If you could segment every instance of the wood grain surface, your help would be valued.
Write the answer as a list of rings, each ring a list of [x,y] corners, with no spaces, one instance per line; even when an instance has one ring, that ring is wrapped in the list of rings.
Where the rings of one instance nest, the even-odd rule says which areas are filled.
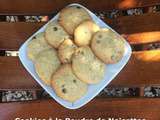
[[[124,34],[128,36],[128,42],[129,40],[130,44],[134,44],[147,43],[156,42],[160,41],[160,22],[159,24],[160,18],[160,13],[149,13],[147,14],[146,14],[138,16],[126,16],[111,20],[106,18],[105,21],[107,23],[114,29],[121,34]],[[46,23],[34,23],[18,22],[14,23],[0,22],[0,49],[11,50],[18,50],[19,48],[26,40],[28,38],[36,31]]]
[[[142,119],[142,118],[146,120],[159,120],[160,118],[159,110],[160,106],[160,99],[158,98],[108,98],[102,99],[104,98],[96,98],[83,107],[79,109],[75,110],[69,110],[63,107],[57,103],[53,100],[42,100],[27,102],[8,103],[4,103],[0,104],[0,115],[2,120],[15,120],[15,118],[27,119],[28,118],[34,118],[36,117],[40,119],[46,119],[48,120],[49,117],[53,118],[53,120],[55,120],[55,118],[59,118],[63,120],[65,120],[65,118],[80,119],[84,118],[89,119],[97,120],[96,119],[100,118],[98,117],[108,120],[108,118],[114,118],[115,120],[118,118],[122,118],[124,119],[131,118],[134,120],[133,118],[137,118],[137,120]]]
[[[156,42],[160,42],[160,13],[158,12],[156,13],[148,13],[140,15],[126,16],[119,17],[116,19],[108,20],[108,22],[113,28],[114,29],[121,34],[129,35],[128,36],[128,38],[127,38],[131,45],[132,44],[138,44],[147,43]],[[107,23],[107,19],[106,18],[105,22],[106,20],[106,24]]]
[[[98,1],[98,5],[97,2],[97,0],[38,0],[38,3],[37,0],[1,0],[0,3],[0,14],[2,15],[6,14],[13,15],[44,15],[53,13],[60,10],[61,9],[67,5],[73,3],[78,3],[83,5],[93,11],[105,11],[109,10],[118,9],[122,10],[132,8],[143,7],[147,6],[158,5],[160,4],[160,0],[102,0]]]

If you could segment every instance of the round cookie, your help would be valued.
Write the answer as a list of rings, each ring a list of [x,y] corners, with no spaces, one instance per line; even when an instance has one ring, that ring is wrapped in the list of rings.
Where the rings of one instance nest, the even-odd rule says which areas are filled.
[[[74,37],[75,43],[79,46],[89,45],[93,34],[98,31],[100,30],[100,28],[97,24],[90,20],[89,21],[85,21],[80,24],[75,30],[74,33]]]
[[[53,73],[57,70],[60,65],[60,62],[58,58],[56,50],[53,48],[45,50],[38,54],[37,58],[35,62],[35,69],[38,75],[45,84],[50,85],[51,83],[51,77]]]
[[[72,60],[72,65],[73,71],[78,78],[83,81],[89,84],[94,84],[98,83],[103,79],[105,72],[105,67],[106,67],[104,63],[102,62],[96,57],[88,46],[82,46],[84,47],[79,47],[75,52],[73,55]]]
[[[87,88],[88,88],[86,83],[85,83],[80,80],[73,74],[72,69],[70,64],[65,64],[61,66],[52,77],[51,84],[57,95],[58,96],[65,100],[69,101],[70,102],[74,102],[79,99],[86,94],[87,90]]]
[[[72,54],[73,54],[77,47],[72,41],[73,40],[68,39],[64,40],[64,42],[59,46],[58,50],[58,54],[59,58],[62,63],[70,63],[71,61]]]
[[[69,36],[65,30],[62,28],[64,27],[62,27],[56,22],[52,22],[48,24],[45,30],[45,37],[48,43],[54,47],[54,48],[58,48],[58,47],[65,39],[69,38]]]
[[[59,18],[58,22],[59,20],[59,22],[70,35],[73,35],[74,33],[75,28],[82,22],[86,20],[91,20],[91,18],[87,11],[82,8],[83,7],[75,6],[69,6],[71,7],[67,7],[63,9],[60,13]]]
[[[29,41],[27,48],[27,54],[29,58],[33,61],[37,60],[36,59],[36,56],[42,51],[46,49],[48,49],[52,47],[49,45],[48,44],[45,40],[44,37],[44,33],[38,33],[37,35],[33,37],[31,41]]]
[[[124,52],[124,47],[125,47],[123,38],[119,36],[112,31],[108,29],[103,29],[94,34],[93,39],[92,37],[91,47],[96,56],[100,59],[107,64],[111,64],[116,63],[122,59]]]

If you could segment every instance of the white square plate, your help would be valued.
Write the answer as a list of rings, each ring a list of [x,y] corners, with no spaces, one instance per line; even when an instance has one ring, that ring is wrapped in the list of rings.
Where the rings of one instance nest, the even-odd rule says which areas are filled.
[[[122,69],[126,64],[128,61],[131,55],[131,48],[127,41],[125,41],[125,52],[123,58],[118,63],[114,64],[112,64],[106,65],[107,68],[104,79],[99,83],[94,85],[89,85],[88,87],[88,91],[85,96],[84,96],[80,99],[73,103],[68,102],[62,99],[57,96],[52,88],[44,84],[39,77],[36,72],[34,68],[33,62],[27,57],[27,45],[29,41],[30,41],[32,37],[36,35],[37,33],[42,32],[45,30],[47,24],[45,25],[41,28],[35,33],[20,47],[19,52],[19,56],[20,60],[24,66],[27,70],[38,83],[50,94],[52,98],[53,98],[60,104],[65,107],[69,109],[76,109],[81,107],[90,101],[102,90],[111,82],[111,80],[115,78],[115,77]],[[78,4],[72,4],[68,6],[78,6],[82,7],[87,10],[95,22],[102,28],[109,28],[115,32],[112,28],[111,28],[105,23],[101,20],[94,14],[86,8],[85,7]],[[55,20],[57,20],[59,14],[58,14],[48,22],[51,22]]]

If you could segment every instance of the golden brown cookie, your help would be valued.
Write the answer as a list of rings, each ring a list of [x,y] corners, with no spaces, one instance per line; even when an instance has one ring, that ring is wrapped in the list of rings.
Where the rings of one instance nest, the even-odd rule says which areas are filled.
[[[62,63],[70,63],[71,61],[72,54],[73,54],[77,47],[73,42],[72,40],[68,39],[67,39],[59,46],[58,50],[58,54],[59,58],[60,59]]]
[[[70,35],[73,35],[74,33],[75,28],[82,22],[86,20],[91,20],[91,18],[87,11],[82,8],[83,7],[75,6],[69,6],[71,7],[67,7],[60,11],[59,20],[58,20],[59,22]]]
[[[109,29],[104,29],[100,31],[95,34],[92,39],[91,46],[92,49],[96,56],[100,59],[107,64],[109,64],[116,63],[122,59],[124,53],[124,49],[125,47],[123,38],[119,36],[111,30]]]
[[[70,102],[74,102],[79,99],[86,94],[87,90],[87,84],[78,79],[73,73],[71,67],[71,65],[69,64],[65,64],[63,65],[57,70],[55,74],[53,74],[51,84],[57,95],[58,96],[65,100],[69,101]]]
[[[75,43],[79,46],[90,45],[90,42],[93,34],[101,29],[100,28],[94,21],[93,21],[90,20],[82,22],[75,30],[74,33],[74,39]]]
[[[69,38],[69,35],[67,33],[63,28],[64,27],[62,27],[56,22],[52,22],[48,24],[45,30],[45,38],[49,44],[53,46],[54,48],[58,48],[59,46],[65,39]]]
[[[88,46],[84,46],[79,48],[78,48],[73,55],[72,60],[72,65],[73,71],[78,78],[83,81],[89,84],[94,84],[98,83],[103,79],[105,71],[105,64],[102,62],[96,57]]]
[[[58,58],[56,50],[53,48],[49,49],[43,51],[39,53],[36,59],[35,64],[35,69],[38,75],[45,84],[50,85],[51,83],[51,76],[58,68],[59,66],[60,68],[60,62]]]
[[[27,54],[29,58],[33,61],[35,61],[37,55],[42,51],[48,49],[52,48],[51,47],[45,40],[44,37],[44,33],[42,32],[43,33],[38,33],[37,35],[33,37],[31,41],[29,41],[27,48]]]

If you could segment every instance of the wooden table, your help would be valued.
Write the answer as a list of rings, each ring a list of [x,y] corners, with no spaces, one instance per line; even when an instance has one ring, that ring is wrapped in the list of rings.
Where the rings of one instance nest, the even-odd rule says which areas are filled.
[[[37,100],[24,102],[20,102],[0,103],[0,120],[11,120],[17,117],[22,118],[45,118],[52,117],[54,120],[56,117],[62,119],[67,117],[72,118],[93,118],[91,119],[100,118],[120,118],[143,118],[151,120],[160,120],[160,98],[144,98],[144,87],[149,86],[155,86],[160,85],[160,50],[142,50],[140,51],[133,51],[131,58],[129,62],[116,78],[112,81],[108,87],[137,87],[140,89],[138,97],[132,98],[96,98],[83,107],[77,110],[69,110],[64,108],[51,99]],[[160,12],[150,13],[147,7],[155,5],[160,5],[160,0],[89,0],[65,0],[67,1],[59,0],[0,0],[0,15],[50,15],[55,13],[65,6],[71,3],[79,3],[85,6],[91,10],[95,12],[109,11],[115,9],[122,11],[133,8],[145,8],[145,13],[141,15],[126,16],[122,16],[113,19],[107,18],[103,20],[121,34],[128,35],[128,41],[133,47],[138,46],[145,46],[148,44],[160,41]],[[42,89],[29,74],[24,68],[17,57],[5,56],[0,56],[0,90],[40,90]],[[21,22],[10,23],[4,22],[0,22],[0,50],[12,50],[17,51],[24,42],[29,37],[42,26],[46,23],[44,22],[39,23],[35,22],[31,23]]]

